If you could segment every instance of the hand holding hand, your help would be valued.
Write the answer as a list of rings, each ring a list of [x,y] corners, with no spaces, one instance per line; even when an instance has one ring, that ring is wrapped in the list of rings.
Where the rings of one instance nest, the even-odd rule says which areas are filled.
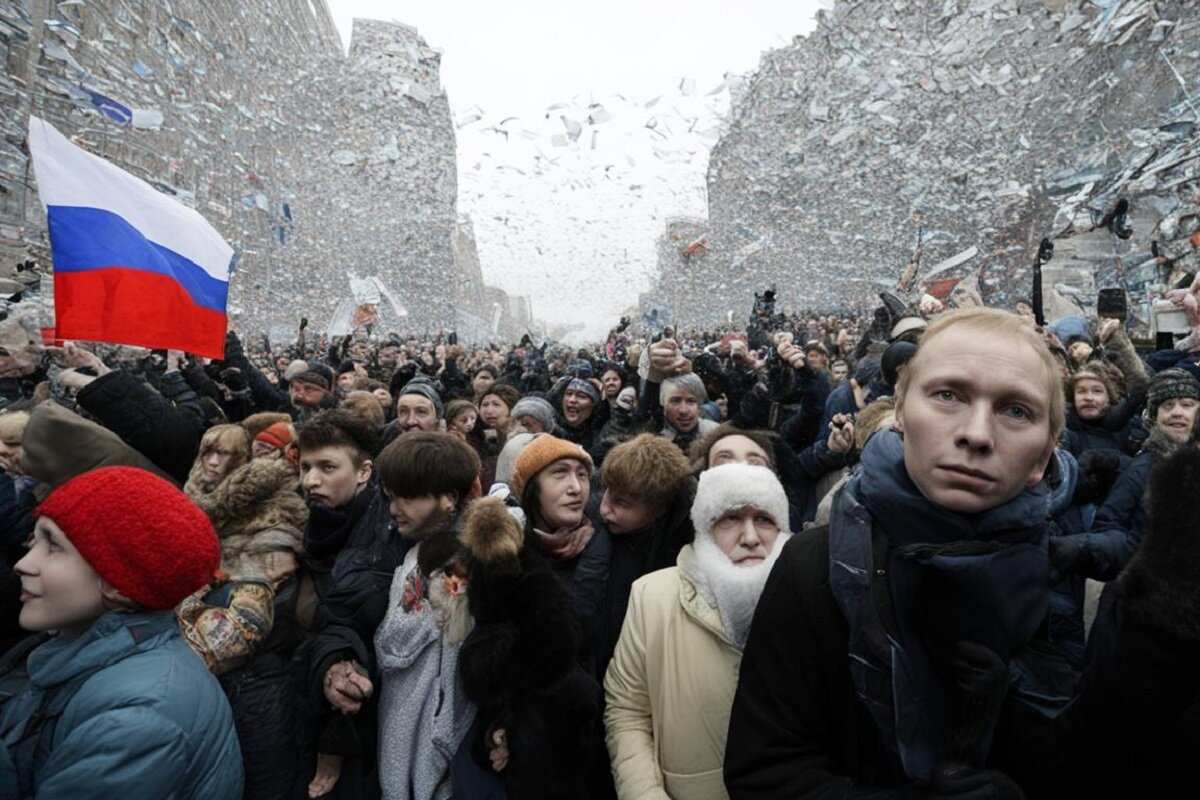
[[[324,691],[326,699],[334,708],[345,714],[354,714],[361,710],[362,704],[373,695],[373,686],[369,678],[361,674],[353,661],[339,661],[330,667],[324,678]]]
[[[492,769],[496,772],[501,772],[506,768],[509,757],[509,751],[507,745],[507,737],[505,728],[499,728],[491,732],[487,740],[489,755],[489,759]]]

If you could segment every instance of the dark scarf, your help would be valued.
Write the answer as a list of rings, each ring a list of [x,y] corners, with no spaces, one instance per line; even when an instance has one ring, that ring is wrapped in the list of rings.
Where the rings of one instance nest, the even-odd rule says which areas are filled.
[[[335,508],[320,506],[311,506],[309,518],[304,540],[304,549],[310,560],[317,562],[332,562],[341,551],[358,521],[371,505],[379,491],[377,483],[372,478],[355,496],[350,502]]]
[[[1048,491],[1042,483],[1002,505],[971,516],[946,510],[924,497],[906,472],[901,435],[886,430],[871,438],[862,455],[862,469],[838,499],[831,527],[831,551],[835,566],[866,560],[867,575],[887,575],[887,596],[881,609],[862,605],[880,606],[877,584],[850,588],[835,568],[831,583],[851,625],[851,657],[871,659],[890,684],[890,698],[868,705],[889,745],[897,752],[909,776],[925,780],[956,745],[952,742],[956,704],[945,668],[954,645],[967,640],[987,647],[1009,666],[1016,694],[1021,696],[1026,670],[1014,662],[1034,640],[1049,610]],[[981,751],[986,754],[995,720],[985,723]],[[853,542],[848,537],[871,535],[872,528],[885,541]],[[861,696],[868,692],[862,671],[854,675]],[[886,635],[855,629],[881,623]]]

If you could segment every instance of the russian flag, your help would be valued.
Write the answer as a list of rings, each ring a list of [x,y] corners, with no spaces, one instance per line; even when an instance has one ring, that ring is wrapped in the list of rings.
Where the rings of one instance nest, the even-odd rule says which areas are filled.
[[[49,123],[31,116],[28,140],[41,201],[46,210],[54,271],[56,338],[117,343],[180,350],[206,357],[223,358],[227,322],[226,313],[230,266],[235,252],[200,214],[105,160],[76,147]]]

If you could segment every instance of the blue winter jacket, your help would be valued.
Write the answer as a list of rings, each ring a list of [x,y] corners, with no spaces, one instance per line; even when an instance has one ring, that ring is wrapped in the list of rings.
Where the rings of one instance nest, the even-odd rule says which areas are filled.
[[[1096,513],[1091,532],[1081,535],[1087,537],[1076,571],[1097,580],[1106,581],[1114,579],[1129,560],[1140,543],[1145,531],[1147,517],[1144,499],[1151,469],[1160,457],[1155,453],[1143,450],[1120,475],[1110,490],[1105,502]]]
[[[11,667],[0,678],[0,797],[83,798],[236,800],[243,795],[243,766],[230,708],[218,682],[182,640],[172,611],[140,612],[113,611],[102,616],[82,635],[72,640],[56,636],[31,651],[24,664]]]

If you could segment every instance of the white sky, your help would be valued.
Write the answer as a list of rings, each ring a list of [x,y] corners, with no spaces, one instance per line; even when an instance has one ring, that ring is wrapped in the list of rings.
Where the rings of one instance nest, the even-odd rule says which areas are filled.
[[[462,122],[479,113],[481,119],[458,127],[459,209],[474,221],[485,280],[512,293],[530,295],[536,316],[551,322],[585,322],[590,335],[601,335],[649,284],[655,269],[655,242],[669,216],[706,214],[704,183],[708,152],[729,103],[727,91],[718,91],[727,73],[744,74],[756,68],[761,52],[790,43],[794,35],[808,32],[821,0],[689,0],[606,0],[589,2],[450,0],[418,3],[377,0],[327,0],[344,41],[348,43],[353,17],[394,20],[415,26],[429,44],[443,52],[441,74],[455,117]],[[587,118],[592,103],[600,103],[613,119],[589,126]],[[577,141],[554,140],[576,121],[583,124]],[[493,127],[510,116],[519,117],[501,126],[507,137]]]

